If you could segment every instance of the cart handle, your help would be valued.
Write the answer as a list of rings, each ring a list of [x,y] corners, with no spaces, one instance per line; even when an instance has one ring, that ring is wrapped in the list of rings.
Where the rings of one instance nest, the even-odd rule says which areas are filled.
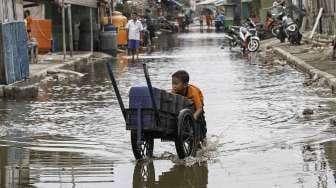
[[[150,95],[153,106],[154,111],[155,115],[156,116],[159,123],[160,123],[160,119],[159,112],[156,105],[156,102],[155,102],[153,90],[151,82],[148,71],[147,66],[144,62],[143,64],[143,67],[146,80]]]
[[[126,123],[126,112],[125,107],[123,102],[118,88],[117,83],[114,76],[112,69],[112,68],[109,62],[106,62],[107,67],[108,71],[112,84],[113,87],[118,100],[119,105],[121,109],[123,116],[125,120]]]

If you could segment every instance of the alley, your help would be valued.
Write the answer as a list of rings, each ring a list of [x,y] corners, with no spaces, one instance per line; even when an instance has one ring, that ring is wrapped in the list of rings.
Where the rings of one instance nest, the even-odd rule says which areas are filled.
[[[261,64],[255,55],[251,58],[242,57],[239,51],[231,51],[227,49],[221,49],[224,34],[205,30],[201,33],[197,27],[193,27],[189,33],[167,35],[161,38],[159,49],[153,53],[144,55],[139,63],[131,63],[126,60],[115,62],[113,66],[124,101],[128,100],[128,91],[131,86],[145,84],[141,62],[148,64],[153,86],[169,90],[171,86],[171,74],[177,70],[184,69],[190,73],[191,81],[202,89],[205,97],[205,110],[208,127],[208,146],[201,151],[196,158],[189,158],[185,161],[178,161],[173,142],[155,141],[153,161],[135,162],[131,149],[129,132],[125,130],[125,124],[105,68],[105,63],[92,64],[76,67],[77,71],[87,74],[81,81],[61,82],[55,79],[44,89],[39,99],[31,101],[15,101],[5,100],[0,102],[0,119],[4,124],[0,131],[0,187],[20,184],[25,186],[42,187],[167,187],[207,187],[211,188],[222,187],[238,188],[247,187],[269,188],[310,187],[336,187],[334,175],[336,169],[335,140],[335,128],[328,123],[336,108],[336,100],[329,90],[316,86],[304,87],[305,76],[288,66],[273,66]],[[315,114],[308,116],[301,115],[305,108],[313,109]]]

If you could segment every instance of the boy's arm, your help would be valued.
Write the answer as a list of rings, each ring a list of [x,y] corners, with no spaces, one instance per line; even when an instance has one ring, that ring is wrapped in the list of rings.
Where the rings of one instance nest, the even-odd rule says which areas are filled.
[[[195,121],[196,120],[197,120],[203,112],[203,107],[202,107],[198,109],[197,109],[193,115]]]
[[[126,25],[126,30],[127,40],[129,36],[129,20]]]

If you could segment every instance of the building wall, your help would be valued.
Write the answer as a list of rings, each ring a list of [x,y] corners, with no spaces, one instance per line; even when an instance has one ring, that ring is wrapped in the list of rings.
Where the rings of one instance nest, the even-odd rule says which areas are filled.
[[[32,18],[37,19],[45,19],[45,8],[44,4],[39,4],[41,5],[33,7],[25,8],[25,10],[29,10],[31,14]]]
[[[88,42],[90,35],[89,37],[88,31],[90,31],[90,7],[71,5],[72,17],[72,21],[73,29],[74,37],[73,35],[74,40],[78,39],[83,41]],[[45,5],[45,13],[46,19],[52,19],[53,51],[62,51],[63,45],[62,23],[62,19],[61,12],[58,7],[55,7],[55,4],[46,2]],[[97,43],[93,46],[97,47],[98,33],[98,25],[97,21],[98,19],[97,14],[97,10],[95,7],[92,12],[93,20],[93,28],[95,37],[94,42]],[[66,12],[66,21],[65,25],[66,29],[66,45],[69,49],[69,31],[67,11]],[[82,37],[76,35],[75,25],[80,26],[76,28],[81,30],[80,34],[82,34]]]
[[[320,8],[323,8],[323,13],[320,24],[317,31],[321,33],[332,34],[336,34],[336,4],[335,0],[304,0],[304,4],[307,11],[307,27],[304,29],[312,29],[314,24]]]
[[[3,22],[8,22],[16,20],[22,21],[23,19],[23,4],[22,0],[16,0],[14,5],[12,0],[1,0],[0,3],[0,22],[5,23]]]
[[[260,3],[260,7],[261,6],[259,10],[259,14],[260,20],[265,20],[267,13],[267,12],[272,5],[273,1],[269,0],[254,0],[256,4],[257,3]]]

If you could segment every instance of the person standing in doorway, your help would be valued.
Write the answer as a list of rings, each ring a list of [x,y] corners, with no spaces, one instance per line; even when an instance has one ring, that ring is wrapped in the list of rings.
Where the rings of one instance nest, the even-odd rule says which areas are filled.
[[[32,21],[33,21],[31,15],[30,16],[30,11],[28,10],[27,9],[24,13],[24,21],[26,26],[27,36],[28,34],[28,38],[30,41],[32,37],[31,33],[31,29]]]
[[[140,36],[143,29],[142,23],[138,20],[137,15],[137,13],[132,13],[132,17],[131,20],[128,21],[126,28],[127,28],[128,36],[128,47],[132,54],[132,60],[134,63],[134,59],[135,53],[137,56],[137,61],[138,59],[138,50],[140,46]]]

